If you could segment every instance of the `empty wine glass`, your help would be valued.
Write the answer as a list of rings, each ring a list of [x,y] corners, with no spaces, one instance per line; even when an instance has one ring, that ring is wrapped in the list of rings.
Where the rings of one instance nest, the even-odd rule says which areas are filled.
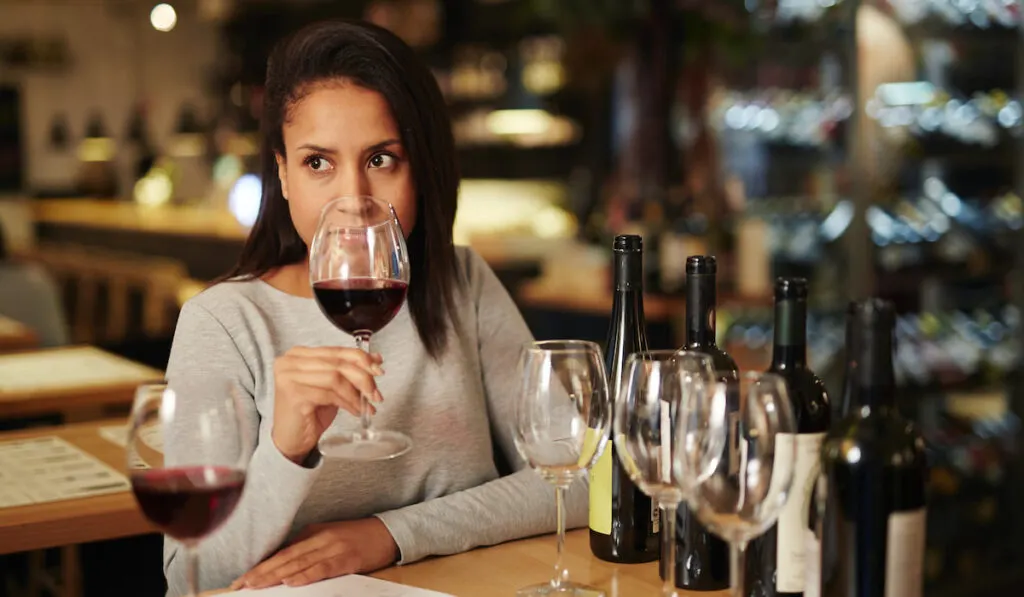
[[[603,597],[604,593],[596,588],[570,582],[563,560],[566,520],[564,497],[565,490],[591,467],[605,447],[611,419],[611,408],[601,349],[594,342],[567,340],[528,343],[523,349],[520,358],[521,390],[516,404],[514,424],[514,439],[518,452],[540,476],[555,486],[557,515],[557,554],[554,576],[550,582],[521,588],[516,594],[522,597],[557,595],[580,597]]]
[[[746,373],[735,379],[717,383],[719,393],[736,397],[735,411],[729,413],[728,436],[721,449],[721,457],[715,470],[687,499],[691,509],[704,526],[731,544],[730,573],[733,594],[738,597],[746,597],[744,582],[745,550],[749,541],[764,533],[777,519],[789,495],[793,479],[796,454],[794,435],[796,428],[785,383],[778,375],[767,373]]]
[[[661,556],[666,562],[674,563],[676,509],[716,468],[726,439],[726,405],[724,395],[716,391],[713,362],[709,356],[699,352],[666,350],[635,353],[628,357],[622,393],[616,403],[612,434],[619,458],[634,483],[646,494],[656,500],[665,513],[662,532],[672,539],[661,544],[670,550]],[[664,597],[678,596],[675,585],[675,564],[667,566],[662,591]]]
[[[369,352],[371,336],[387,325],[400,310],[405,300],[410,277],[410,266],[404,235],[394,209],[389,203],[368,196],[344,196],[324,205],[310,249],[309,262],[310,279],[316,301],[324,315],[339,329],[353,336],[359,349]],[[406,453],[412,448],[412,440],[399,431],[373,429],[369,398],[364,395],[361,401],[360,427],[357,431],[339,434],[328,431],[319,441],[319,449],[324,455],[362,461],[390,459]]]
[[[197,545],[230,517],[242,495],[247,464],[251,455],[250,442],[238,405],[239,396],[226,388],[221,397],[198,404],[187,404],[187,400],[162,383],[139,386],[136,392],[128,426],[126,449],[128,460],[127,468],[135,498],[144,516],[166,535],[183,545],[189,596],[197,596]]]

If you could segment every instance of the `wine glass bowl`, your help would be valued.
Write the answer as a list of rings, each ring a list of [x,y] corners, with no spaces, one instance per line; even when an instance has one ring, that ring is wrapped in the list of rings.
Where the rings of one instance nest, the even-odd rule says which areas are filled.
[[[189,405],[165,384],[147,384],[137,388],[127,433],[126,449],[128,474],[136,500],[144,516],[163,533],[183,545],[187,569],[187,580],[192,596],[196,593],[195,548],[203,539],[224,524],[234,511],[243,493],[250,450],[245,426],[241,418],[237,395],[228,389],[217,399],[201,406]]]
[[[553,578],[550,582],[521,588],[516,594],[522,597],[561,595],[580,597],[603,597],[603,592],[595,588],[570,582],[562,561],[565,533],[564,491],[591,467],[605,448],[612,415],[601,350],[594,342],[570,340],[533,342],[523,348],[520,357],[521,388],[516,404],[513,431],[514,442],[520,455],[538,475],[555,486],[558,529],[558,554]]]
[[[674,562],[675,524],[678,505],[716,468],[725,438],[725,403],[717,390],[711,356],[698,352],[661,350],[635,353],[627,358],[622,390],[616,403],[612,434],[619,459],[632,480],[641,491],[655,500],[665,513],[662,531],[673,539],[662,543],[665,561]],[[662,589],[663,597],[675,595],[675,566],[668,566]]]
[[[346,196],[333,200],[324,206],[310,247],[309,272],[313,295],[322,313],[338,329],[354,337],[358,348],[369,352],[371,337],[390,323],[399,312],[405,300],[410,280],[410,266],[403,232],[393,207],[388,203],[369,196]],[[365,461],[390,459],[403,455],[412,448],[411,439],[403,433],[372,428],[369,398],[363,395],[359,429],[353,432],[324,434],[319,443],[320,452],[328,456]]]
[[[719,382],[719,393],[736,397],[735,410],[730,412],[726,439],[721,448],[722,456],[715,470],[688,498],[690,508],[704,526],[733,546],[731,562],[732,587],[735,595],[746,595],[743,579],[745,549],[748,542],[762,534],[776,522],[789,496],[793,480],[796,451],[794,436],[796,425],[785,383],[778,375],[767,373],[746,373],[733,380]]]

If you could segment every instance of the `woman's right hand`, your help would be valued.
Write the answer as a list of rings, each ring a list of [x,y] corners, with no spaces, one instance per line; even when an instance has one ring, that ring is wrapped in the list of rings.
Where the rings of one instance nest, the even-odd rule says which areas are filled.
[[[362,394],[367,395],[373,401],[382,401],[373,376],[383,374],[381,367],[382,360],[380,354],[369,354],[357,348],[326,347],[294,347],[276,359],[274,365],[275,389],[272,440],[280,452],[294,462],[301,463],[316,445],[324,431],[331,425],[339,408],[360,417]],[[370,404],[371,414],[376,409]]]

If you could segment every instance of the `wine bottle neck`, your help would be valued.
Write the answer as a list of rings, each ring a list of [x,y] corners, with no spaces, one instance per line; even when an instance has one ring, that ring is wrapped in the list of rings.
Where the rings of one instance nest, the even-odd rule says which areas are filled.
[[[621,375],[621,369],[629,355],[634,352],[646,349],[645,320],[643,306],[642,263],[642,254],[638,252],[616,253],[614,265],[615,287],[611,323],[606,347],[609,382],[617,388]]]
[[[716,276],[712,274],[691,274],[687,276],[686,325],[686,342],[688,346],[711,346],[715,344],[716,334]]]
[[[772,365],[773,369],[794,368],[802,368],[806,366],[806,324],[807,312],[805,300],[795,299],[776,300],[775,311],[775,324]]]
[[[613,265],[616,296],[624,292],[642,293],[643,287],[643,254],[638,251],[615,251],[614,256],[614,261]]]
[[[895,379],[893,359],[893,330],[885,326],[873,326],[858,330],[860,336],[856,352],[857,360],[851,376],[854,382],[857,403],[857,407],[884,408],[895,406]]]

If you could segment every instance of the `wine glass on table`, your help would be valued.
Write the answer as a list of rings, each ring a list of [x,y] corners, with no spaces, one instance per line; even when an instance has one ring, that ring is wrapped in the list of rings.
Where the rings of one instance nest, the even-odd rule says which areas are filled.
[[[197,595],[197,546],[206,537],[222,525],[232,514],[242,495],[250,453],[250,442],[238,403],[239,396],[226,387],[222,395],[201,405],[187,405],[187,399],[163,384],[146,384],[136,390],[128,427],[126,447],[129,477],[136,500],[144,516],[164,534],[182,544],[186,563],[186,580],[190,597]]]
[[[634,353],[627,360],[622,391],[616,404],[612,435],[620,461],[637,487],[657,502],[665,512],[662,532],[671,539],[661,544],[670,551],[662,556],[665,562],[674,562],[676,512],[678,505],[714,472],[722,455],[726,439],[727,413],[725,397],[717,388],[712,360],[709,355],[697,352],[663,350]],[[675,582],[675,565],[668,565],[661,592],[664,597],[677,597]]]
[[[394,209],[389,203],[367,196],[346,196],[334,200],[324,206],[310,249],[309,262],[310,281],[316,301],[324,315],[339,329],[353,336],[359,349],[369,352],[371,336],[386,326],[397,314],[404,303],[410,278],[410,266],[404,235]],[[392,459],[404,454],[412,448],[412,440],[400,431],[373,429],[369,397],[364,395],[361,401],[360,427],[357,431],[338,434],[325,433],[319,443],[320,452],[327,456],[364,461]]]
[[[718,464],[714,471],[687,499],[690,507],[701,523],[731,545],[730,569],[732,593],[737,597],[746,597],[747,589],[744,584],[746,546],[753,539],[761,535],[775,523],[789,496],[793,480],[796,455],[796,425],[784,380],[777,374],[751,372],[718,383],[718,392],[736,400],[729,407],[726,443],[722,445]]]
[[[514,441],[520,455],[540,476],[555,487],[557,516],[557,554],[554,577],[548,582],[525,587],[516,592],[518,597],[536,597],[552,595],[579,597],[603,597],[604,593],[598,589],[569,581],[563,561],[566,521],[564,493],[567,488],[593,465],[605,447],[611,420],[611,407],[601,349],[593,342],[577,340],[529,342],[521,351],[519,366],[521,384],[514,415]]]

